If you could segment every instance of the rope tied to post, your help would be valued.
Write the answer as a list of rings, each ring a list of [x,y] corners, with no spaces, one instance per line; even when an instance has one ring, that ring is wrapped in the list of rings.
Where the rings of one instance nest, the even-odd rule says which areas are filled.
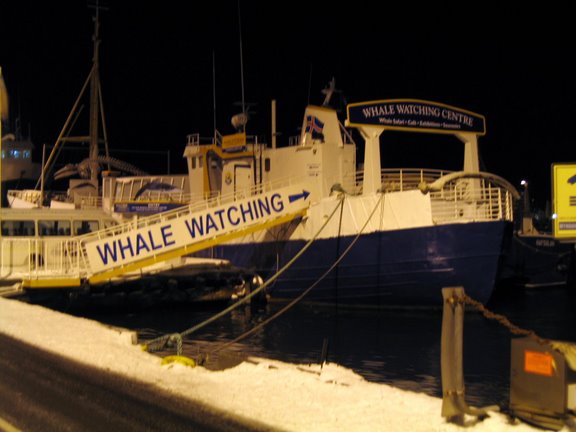
[[[151,340],[144,343],[142,347],[143,351],[159,351],[163,349],[172,341],[176,340],[176,335],[178,335],[180,341],[185,337],[195,332],[213,322],[249,301],[253,297],[263,291],[290,267],[312,245],[337,212],[338,209],[341,209],[345,198],[343,193],[339,198],[337,204],[321,226],[317,231],[295,256],[290,259],[285,265],[264,283],[244,297],[228,307],[213,316],[194,326],[182,332],[168,335],[163,335],[157,338]],[[177,354],[182,355],[182,344],[177,345]]]
[[[260,323],[229,342],[222,343],[217,347],[206,353],[201,353],[198,357],[196,363],[201,365],[205,363],[210,356],[250,336],[263,327],[283,314],[288,310],[298,303],[332,271],[344,258],[354,246],[360,237],[366,230],[370,222],[378,209],[382,207],[385,194],[381,193],[374,207],[366,220],[352,241],[331,266],[311,285],[299,295],[278,311]],[[182,332],[169,335],[165,335],[147,342],[143,346],[144,351],[159,351],[177,342],[177,355],[181,357],[182,351],[182,343],[183,337],[187,336],[224,315],[237,307],[242,302],[240,301],[201,323]],[[317,232],[301,250],[281,269],[256,290],[251,293],[253,296],[256,292],[265,288],[275,280],[295,262],[312,244],[335,215],[339,209],[342,214],[346,194],[343,193],[338,200],[338,203]]]
[[[296,297],[278,311],[260,323],[231,341],[223,343],[207,354],[208,356],[224,349],[250,336],[283,314],[297,304],[329,274],[336,268],[354,246],[367,227],[372,218],[383,202],[384,195],[382,192],[377,202],[364,224],[351,242],[347,247],[325,272],[313,283]],[[342,212],[344,201],[342,199],[340,206]]]

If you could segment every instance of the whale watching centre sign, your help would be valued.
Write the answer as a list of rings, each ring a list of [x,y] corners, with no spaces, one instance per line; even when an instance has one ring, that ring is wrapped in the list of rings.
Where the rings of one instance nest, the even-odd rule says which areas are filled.
[[[461,132],[482,135],[486,134],[484,116],[461,109],[429,101],[408,99],[394,99],[357,103],[348,105],[347,110],[348,126],[378,126],[388,129],[421,132],[456,133]]]

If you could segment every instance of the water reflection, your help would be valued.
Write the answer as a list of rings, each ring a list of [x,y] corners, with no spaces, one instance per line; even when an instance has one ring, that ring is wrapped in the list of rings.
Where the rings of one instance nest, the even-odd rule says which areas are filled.
[[[442,311],[358,310],[303,304],[296,306],[248,338],[237,342],[226,348],[226,355],[267,357],[284,361],[307,364],[320,362],[323,344],[328,341],[327,360],[351,368],[370,381],[387,383],[403,389],[422,392],[441,397],[440,352]],[[464,367],[467,401],[472,406],[497,405],[506,410],[508,402],[510,344],[512,335],[508,329],[476,312],[467,310],[464,329]],[[528,291],[499,292],[488,306],[492,311],[506,315],[515,325],[536,331],[542,337],[572,341],[576,341],[576,316],[572,291],[567,289]],[[135,312],[107,312],[96,309],[74,312],[108,323],[137,330],[141,342],[166,334],[183,331],[210,317],[223,307],[209,308],[193,305],[174,305],[166,305]],[[233,340],[286,305],[280,302],[272,302],[258,313],[247,307],[240,308],[186,338],[183,347],[184,354],[193,357],[218,349],[222,344]],[[158,355],[174,354],[174,348],[169,348]]]

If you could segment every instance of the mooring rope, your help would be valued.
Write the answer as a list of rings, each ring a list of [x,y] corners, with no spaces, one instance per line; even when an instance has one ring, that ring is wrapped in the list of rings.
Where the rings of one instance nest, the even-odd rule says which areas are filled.
[[[291,260],[286,263],[283,267],[258,288],[248,294],[244,297],[225,309],[204,321],[180,333],[175,333],[161,336],[142,344],[142,349],[147,351],[162,350],[169,341],[175,341],[181,344],[181,339],[186,336],[204,327],[237,308],[265,289],[290,267],[314,242],[330,221],[342,204],[345,197],[343,194],[338,204],[316,233]]]
[[[381,196],[363,226],[349,245],[327,270],[311,285],[299,295],[278,311],[251,329],[245,332],[233,340],[223,343],[216,348],[210,351],[207,355],[213,354],[226,348],[248,337],[283,314],[297,304],[331,272],[342,260],[354,246],[372,218],[380,204],[385,194],[381,193]],[[342,206],[343,208],[344,201],[342,201]]]

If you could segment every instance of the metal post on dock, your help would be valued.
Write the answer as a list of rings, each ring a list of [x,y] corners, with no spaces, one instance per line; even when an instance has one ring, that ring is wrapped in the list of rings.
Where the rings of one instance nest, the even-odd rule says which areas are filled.
[[[443,314],[441,344],[441,372],[443,399],[441,415],[446,418],[448,422],[464,425],[466,414],[478,417],[486,417],[489,410],[494,411],[500,410],[497,406],[478,408],[469,407],[465,401],[465,396],[463,372],[463,334],[465,298],[464,287],[448,287],[442,289],[443,301]]]

